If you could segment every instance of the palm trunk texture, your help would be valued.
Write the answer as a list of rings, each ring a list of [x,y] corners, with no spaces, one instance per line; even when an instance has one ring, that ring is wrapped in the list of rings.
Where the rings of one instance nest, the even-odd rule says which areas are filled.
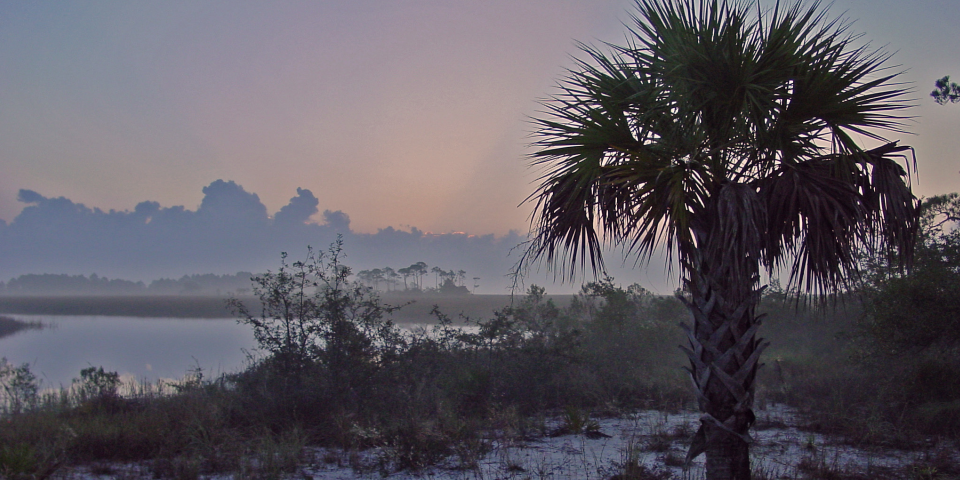
[[[696,390],[701,417],[701,425],[694,438],[687,456],[687,465],[701,453],[706,453],[706,477],[710,480],[747,480],[751,478],[749,446],[753,442],[748,432],[755,419],[753,411],[754,385],[760,354],[767,345],[755,336],[761,322],[755,311],[760,299],[762,288],[731,284],[730,279],[723,276],[725,269],[721,268],[711,271],[704,262],[698,262],[701,268],[693,270],[687,285],[690,295],[690,299],[682,299],[692,313],[693,325],[681,325],[687,334],[689,347],[681,347],[690,360],[689,372]]]

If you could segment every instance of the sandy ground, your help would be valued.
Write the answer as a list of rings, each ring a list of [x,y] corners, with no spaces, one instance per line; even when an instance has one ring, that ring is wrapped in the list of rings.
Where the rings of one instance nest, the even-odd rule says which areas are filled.
[[[643,465],[652,476],[634,478],[704,479],[702,455],[686,471],[679,465],[685,457],[688,438],[698,423],[696,411],[673,414],[656,411],[644,411],[618,418],[597,419],[600,435],[568,434],[536,438],[491,440],[486,454],[472,462],[472,468],[464,468],[464,460],[453,456],[440,464],[418,472],[394,471],[388,460],[391,452],[379,448],[350,453],[309,447],[300,471],[288,478],[310,479],[349,480],[385,478],[399,480],[431,479],[436,480],[474,479],[478,480],[571,479],[608,479],[623,472],[628,463]],[[868,472],[887,471],[896,479],[895,471],[901,471],[930,452],[921,450],[863,449],[841,443],[838,439],[798,430],[796,413],[783,405],[774,405],[758,412],[758,422],[752,433],[755,443],[750,451],[757,478],[804,478],[803,469],[817,468],[866,476]],[[150,478],[150,473],[145,467],[137,465],[116,465],[112,474],[97,476],[87,466],[60,472],[56,477],[73,479]],[[562,423],[560,419],[547,420],[547,431],[559,429]],[[952,454],[958,463],[960,458],[954,445]],[[231,478],[225,475],[204,478]]]

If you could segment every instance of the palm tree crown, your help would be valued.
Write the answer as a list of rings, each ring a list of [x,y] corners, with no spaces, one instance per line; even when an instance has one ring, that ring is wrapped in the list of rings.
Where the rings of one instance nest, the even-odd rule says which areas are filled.
[[[546,115],[535,121],[539,128],[534,164],[546,168],[540,186],[529,199],[535,202],[534,240],[528,255],[565,267],[602,269],[601,244],[616,243],[645,259],[662,243],[679,256],[682,271],[709,235],[724,238],[719,250],[774,269],[790,258],[792,278],[810,289],[838,287],[856,265],[856,252],[888,240],[908,249],[914,231],[917,203],[904,180],[908,172],[896,161],[905,148],[885,141],[878,131],[900,131],[903,90],[883,64],[887,56],[866,46],[857,47],[843,20],[828,21],[818,4],[780,8],[754,15],[760,6],[752,2],[691,2],[639,0],[628,46],[608,45],[610,53],[582,45],[587,57],[560,83],[561,92],[545,103]],[[886,143],[869,151],[861,147],[857,137]],[[749,281],[753,272],[735,272],[738,279]]]

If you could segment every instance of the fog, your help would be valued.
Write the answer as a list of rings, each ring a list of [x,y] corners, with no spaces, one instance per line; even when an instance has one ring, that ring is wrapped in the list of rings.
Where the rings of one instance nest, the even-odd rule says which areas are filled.
[[[7,280],[26,274],[96,275],[149,283],[153,280],[200,274],[233,274],[239,271],[260,272],[278,268],[281,252],[287,252],[291,261],[305,257],[307,246],[325,250],[341,234],[347,263],[356,271],[383,267],[402,268],[421,261],[446,270],[465,270],[468,287],[473,287],[473,278],[479,277],[477,293],[506,293],[513,284],[510,274],[518,261],[526,234],[515,230],[505,235],[461,233],[429,233],[412,226],[403,228],[387,226],[372,233],[352,232],[349,213],[338,210],[320,210],[319,200],[310,190],[299,188],[289,202],[271,215],[256,193],[249,192],[233,181],[217,180],[203,188],[203,200],[194,211],[182,206],[163,207],[156,201],[142,201],[129,210],[101,210],[62,197],[49,196],[22,188],[17,196],[24,209],[8,224],[0,220],[0,280]],[[650,290],[668,294],[675,287],[664,275],[663,259],[654,258],[648,269],[633,269],[630,263],[622,267],[622,257],[611,252],[609,273],[621,284],[639,283]],[[593,280],[592,275],[561,283],[554,281],[554,273],[544,266],[527,273],[522,283],[545,285],[552,294],[578,291],[581,282]]]

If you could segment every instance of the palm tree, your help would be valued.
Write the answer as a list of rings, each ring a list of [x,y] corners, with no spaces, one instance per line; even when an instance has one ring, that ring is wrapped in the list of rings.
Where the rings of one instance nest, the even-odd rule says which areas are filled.
[[[607,44],[606,52],[582,44],[586,56],[559,84],[559,93],[543,103],[546,111],[534,121],[537,127],[533,165],[543,170],[538,189],[527,200],[535,205],[531,240],[521,266],[544,260],[569,279],[588,268],[596,275],[603,272],[602,247],[615,245],[645,263],[656,249],[665,244],[671,265],[678,265],[686,305],[692,313],[692,325],[687,326],[689,369],[703,416],[688,455],[688,462],[705,451],[708,479],[749,479],[749,429],[755,418],[752,409],[755,376],[765,344],[756,334],[761,322],[755,311],[762,291],[761,272],[789,271],[790,287],[820,294],[840,290],[856,275],[862,252],[884,248],[899,249],[898,259],[908,263],[917,223],[918,203],[909,187],[910,169],[900,165],[908,148],[882,138],[882,132],[901,132],[904,89],[895,81],[897,74],[884,68],[885,53],[854,45],[859,37],[849,33],[846,21],[828,19],[818,2],[763,10],[756,0],[726,1],[637,0],[626,47]],[[860,142],[879,145],[867,150]]]

